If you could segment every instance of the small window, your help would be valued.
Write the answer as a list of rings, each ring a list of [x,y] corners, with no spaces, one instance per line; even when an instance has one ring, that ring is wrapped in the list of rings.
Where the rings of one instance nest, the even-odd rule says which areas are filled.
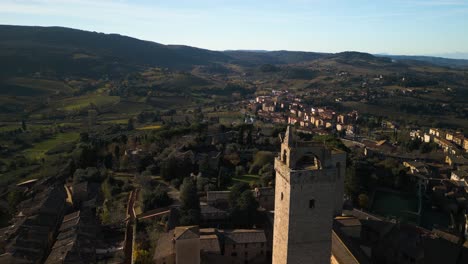
[[[309,208],[311,209],[315,208],[315,199],[311,199],[313,200],[309,200]]]
[[[233,244],[233,249],[236,249],[236,244]]]
[[[245,244],[245,248],[249,247],[248,246],[248,244]]]
[[[263,249],[262,251],[261,249],[260,254],[263,255],[264,253]]]
[[[232,256],[234,257],[238,255],[237,254],[236,252],[232,252],[231,255]]]
[[[281,200],[283,200],[283,192],[281,192]]]
[[[262,249],[264,246],[264,242],[262,242],[261,245]]]

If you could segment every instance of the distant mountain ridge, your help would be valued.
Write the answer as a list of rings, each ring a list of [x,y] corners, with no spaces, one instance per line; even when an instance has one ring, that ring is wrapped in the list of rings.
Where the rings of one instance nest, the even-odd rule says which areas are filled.
[[[400,55],[375,55],[377,56],[390,58],[396,60],[406,61],[410,60],[415,61],[425,62],[440,66],[447,67],[468,67],[468,60],[462,59],[455,59],[439,57],[427,56],[422,56]]]
[[[255,66],[267,64],[294,64],[323,59],[331,59],[350,64],[357,63],[363,64],[377,62],[386,64],[394,60],[401,62],[414,61],[448,67],[468,67],[468,60],[459,60],[420,56],[376,55],[358,52],[325,53],[293,51],[244,51],[240,50],[214,51],[181,45],[166,45],[115,34],[107,34],[60,27],[13,26],[7,25],[0,25],[0,76],[6,76],[28,74],[39,72],[60,75],[98,76],[107,75],[121,75],[143,67],[164,67],[184,70],[188,70],[198,65],[212,65],[230,63],[248,66]]]

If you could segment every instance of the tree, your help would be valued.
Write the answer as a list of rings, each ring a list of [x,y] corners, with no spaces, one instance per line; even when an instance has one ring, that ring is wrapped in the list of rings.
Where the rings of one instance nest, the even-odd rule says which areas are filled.
[[[243,145],[244,141],[244,126],[240,126],[239,131],[237,142],[239,145]]]
[[[157,186],[153,191],[147,190],[144,191],[143,196],[143,206],[145,211],[151,210],[152,209],[164,207],[169,205],[172,203],[172,199],[169,196],[166,190],[164,190],[161,186]]]
[[[218,188],[223,189],[227,188],[231,183],[232,181],[232,174],[229,170],[224,167],[221,167],[218,173]]]
[[[235,168],[235,173],[236,177],[239,177],[244,175],[245,174],[245,170],[243,166],[241,165],[237,166]]]
[[[171,185],[177,189],[179,189],[181,184],[181,180],[177,178],[176,178],[172,180],[171,181]]]
[[[128,121],[127,126],[127,130],[131,131],[134,130],[134,122],[133,118],[130,118]]]
[[[196,186],[193,181],[193,180],[189,178],[185,178],[180,188],[180,199],[181,201],[180,212],[181,217],[180,221],[181,225],[191,225],[199,223],[200,215],[200,206],[199,199]]]
[[[112,154],[108,153],[105,157],[104,160],[104,164],[107,169],[112,169],[113,165],[113,159]]]
[[[250,144],[251,146],[253,142],[252,133],[252,129],[250,129],[247,134],[246,143],[246,144],[250,146]]]
[[[116,159],[117,157],[117,160],[120,156],[120,149],[119,145],[116,145],[114,149],[114,155]]]
[[[196,182],[197,186],[197,190],[201,192],[204,191],[205,187],[209,182],[209,179],[205,177],[199,176],[197,176]]]
[[[85,143],[89,142],[89,134],[85,132],[81,132],[83,133],[80,133],[80,142]]]
[[[229,195],[229,203],[231,208],[235,208],[238,204],[238,200],[242,193],[247,190],[250,190],[250,185],[244,182],[238,182],[232,186],[231,191]]]
[[[369,204],[369,197],[365,194],[363,193],[358,196],[358,204],[360,208],[367,209]]]
[[[23,118],[22,123],[22,130],[25,131],[27,130],[27,127],[26,122]]]
[[[176,178],[176,171],[177,163],[174,157],[170,156],[161,163],[161,176],[165,181],[169,181],[175,178]]]
[[[274,155],[272,152],[266,151],[258,151],[255,155],[252,166],[250,167],[249,174],[257,174],[260,169],[264,166],[269,163],[273,163],[274,159]]]
[[[244,190],[238,199],[235,207],[232,208],[231,215],[232,222],[236,225],[247,228],[251,228],[255,223],[257,219],[257,213],[258,203],[253,195],[252,190]]]
[[[16,208],[19,203],[23,200],[23,193],[16,189],[9,192],[7,198],[8,203],[10,212],[15,212],[17,208]]]

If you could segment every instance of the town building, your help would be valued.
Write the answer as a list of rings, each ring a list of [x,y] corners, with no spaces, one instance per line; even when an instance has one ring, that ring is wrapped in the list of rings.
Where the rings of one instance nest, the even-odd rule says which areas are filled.
[[[232,264],[256,263],[261,264],[265,263],[267,252],[267,239],[263,230],[253,229],[243,229],[225,230],[213,228],[207,228],[201,229],[197,226],[180,226],[160,236],[154,258],[154,263],[159,264],[181,264],[214,263],[234,263]]]

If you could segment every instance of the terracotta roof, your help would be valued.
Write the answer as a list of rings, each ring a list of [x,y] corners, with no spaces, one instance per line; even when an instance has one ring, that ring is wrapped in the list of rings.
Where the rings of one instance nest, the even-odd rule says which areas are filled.
[[[361,222],[358,218],[354,217],[346,217],[340,216],[335,218],[335,221],[342,226],[348,227],[353,226],[361,226]]]

